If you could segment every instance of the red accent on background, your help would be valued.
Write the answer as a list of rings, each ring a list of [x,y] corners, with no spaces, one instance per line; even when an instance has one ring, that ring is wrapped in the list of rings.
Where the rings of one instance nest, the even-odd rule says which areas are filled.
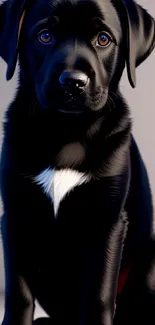
[[[123,272],[121,272],[121,274],[119,276],[118,283],[117,294],[120,294],[122,291],[125,285],[128,278],[128,277],[131,267],[129,266],[125,268]]]

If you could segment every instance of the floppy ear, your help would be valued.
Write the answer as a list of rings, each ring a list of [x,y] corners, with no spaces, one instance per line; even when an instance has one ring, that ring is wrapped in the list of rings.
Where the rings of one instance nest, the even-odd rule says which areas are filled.
[[[127,60],[126,58],[128,76],[130,83],[133,88],[136,86],[136,74],[135,70],[137,66],[138,66],[150,55],[153,50],[155,46],[155,21],[148,13],[145,9],[144,9],[133,0],[122,0],[124,8],[125,17],[127,24]]]
[[[16,67],[18,52],[18,46],[20,34],[20,32],[25,13],[25,6],[27,1],[25,0],[9,0],[5,2],[0,6],[0,55],[4,60],[7,64],[7,68],[6,79],[9,80],[11,79],[14,73]]]

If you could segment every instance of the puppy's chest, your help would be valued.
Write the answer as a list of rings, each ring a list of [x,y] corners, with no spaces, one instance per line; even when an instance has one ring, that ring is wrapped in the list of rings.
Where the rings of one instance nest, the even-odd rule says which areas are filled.
[[[88,183],[90,180],[90,175],[79,172],[75,170],[69,169],[53,170],[55,169],[48,168],[39,174],[35,179],[36,183],[42,187],[44,193],[50,198],[54,208],[54,214],[56,218],[61,201],[65,199],[65,197],[77,187],[83,185],[81,184]]]

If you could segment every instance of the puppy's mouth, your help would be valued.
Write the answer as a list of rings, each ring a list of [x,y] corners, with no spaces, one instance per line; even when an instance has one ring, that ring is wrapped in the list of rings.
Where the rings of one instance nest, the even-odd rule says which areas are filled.
[[[39,91],[38,90],[39,95],[39,99],[41,106],[45,107],[45,109],[49,108],[51,110],[56,113],[56,112],[63,115],[79,116],[79,117],[84,115],[88,116],[96,114],[101,114],[103,106],[104,106],[107,100],[107,91],[101,87],[98,87],[97,91],[92,95],[89,92],[88,94],[84,93],[79,96],[74,95],[76,94],[71,93],[67,94],[67,95],[60,91],[60,89],[55,89],[52,100],[51,98],[50,100],[51,94],[51,92]]]

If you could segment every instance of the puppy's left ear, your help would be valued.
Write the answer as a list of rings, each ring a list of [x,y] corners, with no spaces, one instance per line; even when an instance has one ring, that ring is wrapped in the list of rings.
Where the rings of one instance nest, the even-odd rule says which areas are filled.
[[[0,6],[0,16],[1,20],[0,25],[0,55],[4,60],[7,64],[6,80],[10,80],[11,79],[14,73],[16,67],[18,52],[18,46],[20,35],[20,33],[23,21],[25,15],[26,5],[28,1],[29,0],[9,0],[5,2]]]
[[[133,0],[121,0],[123,4],[124,8],[125,20],[126,20],[125,24],[127,28],[127,60],[126,58],[128,76],[130,83],[133,88],[136,86],[136,73],[135,71],[137,66],[138,66],[150,55],[153,50],[155,46],[155,21],[148,13],[148,12],[139,5]]]

